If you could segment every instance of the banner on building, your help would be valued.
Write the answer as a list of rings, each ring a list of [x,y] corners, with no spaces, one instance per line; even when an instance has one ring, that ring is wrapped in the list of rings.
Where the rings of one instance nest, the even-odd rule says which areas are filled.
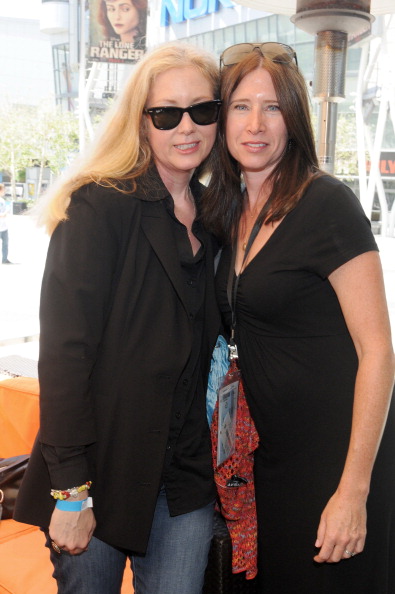
[[[379,166],[380,174],[384,176],[395,177],[395,151],[382,151],[380,155]],[[371,167],[370,161],[366,161],[366,166],[367,172],[370,173]]]
[[[139,60],[145,52],[146,46],[147,0],[89,0],[90,18],[89,59],[94,61],[118,63],[133,63]]]

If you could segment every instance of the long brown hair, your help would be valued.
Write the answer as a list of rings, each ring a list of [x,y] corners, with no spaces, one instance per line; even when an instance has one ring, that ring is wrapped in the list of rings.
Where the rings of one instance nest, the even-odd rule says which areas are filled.
[[[206,226],[225,242],[229,242],[235,235],[243,206],[241,185],[242,173],[239,163],[231,156],[227,148],[225,133],[228,108],[232,95],[242,80],[250,73],[259,68],[267,70],[271,77],[279,105],[288,133],[288,144],[281,159],[265,182],[265,186],[270,188],[269,197],[260,214],[266,224],[280,219],[294,208],[313,177],[323,174],[319,170],[310,115],[310,104],[305,82],[296,65],[277,63],[263,57],[260,52],[254,51],[237,64],[223,68],[221,75],[221,98],[223,102],[219,120],[218,137],[218,155],[219,161],[215,174],[211,179],[203,199],[203,218]]]

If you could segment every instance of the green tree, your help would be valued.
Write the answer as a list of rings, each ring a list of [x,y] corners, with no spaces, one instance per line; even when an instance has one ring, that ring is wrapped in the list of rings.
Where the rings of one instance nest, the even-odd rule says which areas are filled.
[[[0,108],[1,141],[0,146],[0,169],[10,175],[13,199],[16,197],[15,184],[18,178],[18,171],[23,171],[34,164],[40,167],[39,183],[37,185],[40,189],[43,168],[48,165],[54,175],[58,175],[78,151],[78,121],[74,114],[67,112],[62,112],[58,109],[43,103],[40,107],[33,107],[9,105]]]
[[[336,148],[335,151],[335,175],[343,177],[358,175],[358,166],[356,140],[356,124],[355,115],[352,113],[344,113],[339,116],[337,123]]]
[[[43,105],[37,111],[36,119],[33,128],[33,135],[30,140],[35,153],[35,163],[40,167],[39,179],[37,185],[37,191],[41,186],[43,171],[46,166],[49,166],[53,174],[56,176],[60,173],[75,155],[78,150],[78,122],[74,114],[67,112],[60,112],[59,110]]]
[[[16,199],[16,183],[19,171],[24,169],[27,164],[31,163],[33,156],[32,148],[27,140],[29,136],[29,130],[33,117],[29,108],[16,106],[5,106],[0,111],[0,127],[1,131],[0,154],[0,170],[4,171],[10,176],[12,191],[12,198]]]

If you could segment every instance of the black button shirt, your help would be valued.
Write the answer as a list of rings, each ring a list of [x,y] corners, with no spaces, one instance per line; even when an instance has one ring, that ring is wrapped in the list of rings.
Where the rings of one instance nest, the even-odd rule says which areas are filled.
[[[200,356],[204,327],[205,263],[205,254],[206,248],[204,244],[201,223],[195,219],[192,228],[192,232],[202,245],[197,253],[193,254],[186,227],[175,217],[173,200],[169,197],[166,203],[167,210],[171,218],[174,236],[178,251],[185,289],[185,299],[192,325],[193,337],[191,354],[183,373],[180,378],[174,395],[168,442],[163,473],[163,481],[165,485],[170,514],[176,515],[194,510],[214,500],[215,494],[213,478],[210,435],[206,415],[206,400],[200,362]]]
[[[201,223],[196,219],[193,224],[192,231],[202,245],[197,253],[193,254],[186,227],[175,216],[173,199],[169,195],[165,203],[168,214],[172,222],[172,229],[179,256],[181,271],[185,288],[185,299],[192,326],[193,338],[191,354],[187,364],[179,380],[174,395],[162,480],[165,486],[170,514],[177,515],[195,510],[214,500],[216,494],[213,477],[210,434],[206,416],[206,399],[200,361],[200,354],[204,328],[204,302],[206,273],[205,268],[205,258],[206,248],[204,244]],[[41,443],[41,449],[49,470],[53,487],[57,489],[67,489],[81,484],[90,479],[84,445],[72,448],[56,447]]]

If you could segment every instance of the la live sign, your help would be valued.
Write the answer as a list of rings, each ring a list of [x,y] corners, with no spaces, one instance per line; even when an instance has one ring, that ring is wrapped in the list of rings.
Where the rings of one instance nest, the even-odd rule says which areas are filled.
[[[180,23],[186,20],[193,19],[199,17],[205,16],[219,11],[221,5],[226,8],[231,8],[235,6],[231,0],[162,0],[161,9],[161,18],[160,22],[161,26],[168,26],[171,20],[174,23]]]

